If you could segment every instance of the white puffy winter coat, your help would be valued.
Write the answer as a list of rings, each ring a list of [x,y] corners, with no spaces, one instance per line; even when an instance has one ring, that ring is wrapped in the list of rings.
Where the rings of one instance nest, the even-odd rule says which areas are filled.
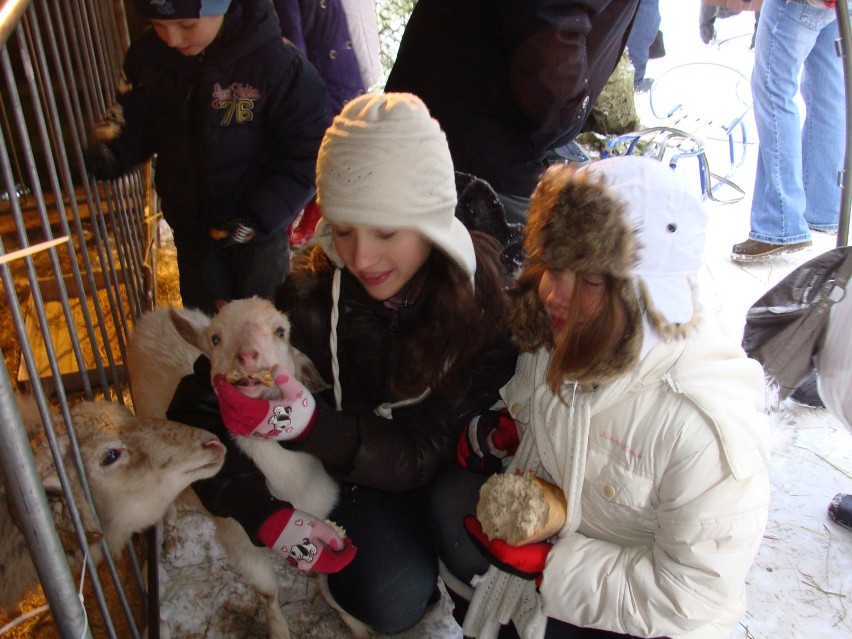
[[[768,459],[769,427],[764,411],[764,378],[761,366],[723,336],[712,320],[706,319],[688,339],[657,344],[632,372],[611,383],[584,390],[570,383],[563,387],[566,402],[554,397],[544,381],[549,355],[546,350],[521,356],[515,376],[504,389],[504,401],[524,432],[512,467],[535,470],[562,487],[569,504],[568,519],[549,554],[538,596],[533,584],[491,569],[478,583],[464,628],[466,636],[495,637],[497,625],[512,618],[524,638],[542,637],[548,616],[574,624],[644,637],[670,637],[674,639],[720,639],[728,637],[745,611],[745,578],[758,549],[767,520],[769,499]]]

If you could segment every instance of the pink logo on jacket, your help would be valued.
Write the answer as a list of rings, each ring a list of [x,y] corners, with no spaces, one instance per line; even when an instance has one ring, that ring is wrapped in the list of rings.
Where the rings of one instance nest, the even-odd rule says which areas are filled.
[[[225,89],[218,82],[214,86],[211,106],[215,109],[225,110],[220,125],[229,126],[234,120],[237,124],[253,120],[253,111],[255,103],[261,96],[260,92],[253,87],[235,81]]]

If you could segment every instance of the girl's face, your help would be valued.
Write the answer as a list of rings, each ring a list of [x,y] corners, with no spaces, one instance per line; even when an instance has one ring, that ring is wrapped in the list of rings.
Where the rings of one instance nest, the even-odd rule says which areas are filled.
[[[158,37],[170,47],[176,49],[185,56],[194,56],[199,54],[211,44],[218,34],[224,20],[224,15],[217,16],[205,16],[195,19],[182,19],[166,20],[150,19],[151,24]]]
[[[410,229],[383,229],[358,225],[332,224],[332,238],[338,254],[346,267],[362,285],[372,298],[383,301],[391,298],[399,292],[417,272],[427,259],[431,251],[431,242],[418,232]]]
[[[559,270],[547,269],[542,276],[538,288],[539,299],[549,320],[555,342],[567,326],[572,306],[576,305],[577,321],[579,326],[597,318],[601,314],[606,290],[606,283],[604,275],[591,273],[580,273],[569,269]],[[573,299],[576,294],[578,299]]]

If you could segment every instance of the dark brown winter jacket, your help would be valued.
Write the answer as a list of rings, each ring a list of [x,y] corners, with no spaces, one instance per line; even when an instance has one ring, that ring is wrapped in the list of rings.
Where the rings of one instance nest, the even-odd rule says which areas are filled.
[[[336,412],[332,390],[317,394],[317,418],[308,436],[299,443],[280,442],[289,449],[308,452],[321,460],[329,474],[342,481],[399,493],[425,486],[446,466],[455,462],[455,451],[462,428],[475,416],[490,408],[499,398],[499,390],[514,375],[517,353],[507,334],[497,337],[470,365],[468,390],[456,398],[441,397],[435,392],[416,404],[392,410],[393,420],[377,416],[372,409],[381,404],[397,400],[387,388],[405,338],[428,299],[428,283],[413,306],[394,310],[369,297],[348,273],[343,270],[337,337],[343,412]],[[231,446],[222,470],[213,478],[192,484],[205,507],[215,515],[235,518],[252,534],[269,515],[281,508],[281,504],[269,495],[264,476],[236,446]],[[332,380],[330,348],[331,272],[319,276],[311,290],[300,295],[290,279],[278,289],[275,306],[288,313],[292,325],[291,342],[315,363],[326,382]],[[218,404],[210,383],[210,363],[204,355],[195,363],[195,371],[181,380],[166,414],[169,419],[209,430],[226,442],[232,440],[220,417]]]
[[[400,351],[428,299],[428,287],[409,308],[392,309],[368,296],[361,285],[344,269],[340,297],[337,345],[342,393],[342,411],[337,413],[331,389],[317,397],[318,412],[315,426],[304,441],[287,447],[315,455],[324,462],[327,470],[337,479],[395,492],[418,488],[428,484],[441,469],[454,461],[457,442],[461,431],[471,418],[487,409],[499,399],[499,390],[514,374],[517,353],[506,335],[482,352],[470,367],[468,390],[457,398],[443,397],[434,392],[418,403],[392,409],[392,419],[381,418],[373,412],[378,405],[399,401],[389,390],[390,381],[400,360]],[[330,342],[331,272],[320,276],[312,291],[300,297],[289,281],[280,288],[275,304],[288,314],[292,324],[291,343],[313,360],[326,382],[332,379]]]

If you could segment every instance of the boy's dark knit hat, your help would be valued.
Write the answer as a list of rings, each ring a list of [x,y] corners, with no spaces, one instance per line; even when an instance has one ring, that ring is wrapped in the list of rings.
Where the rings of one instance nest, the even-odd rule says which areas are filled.
[[[232,0],[134,0],[135,9],[140,16],[145,18],[166,20],[177,19],[190,19],[208,16],[224,15],[228,10]]]

